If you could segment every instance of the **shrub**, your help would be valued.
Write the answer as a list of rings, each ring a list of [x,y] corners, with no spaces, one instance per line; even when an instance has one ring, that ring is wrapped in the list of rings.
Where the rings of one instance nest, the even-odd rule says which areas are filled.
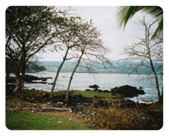
[[[85,123],[86,123],[93,126],[98,127],[102,129],[106,129],[119,130],[119,129],[126,130],[146,130],[159,129],[162,127],[162,123],[155,122],[158,116],[161,120],[161,116],[157,114],[157,117],[156,117],[151,115],[152,114],[147,114],[145,113],[150,111],[148,109],[146,112],[146,108],[141,108],[138,106],[135,107],[137,108],[128,108],[122,109],[120,108],[121,104],[120,100],[116,105],[114,103],[110,103],[112,104],[108,109],[96,108],[91,107],[91,108],[87,110],[85,117],[86,118]],[[108,102],[109,102],[108,98],[107,101]],[[118,108],[116,107],[119,106]]]

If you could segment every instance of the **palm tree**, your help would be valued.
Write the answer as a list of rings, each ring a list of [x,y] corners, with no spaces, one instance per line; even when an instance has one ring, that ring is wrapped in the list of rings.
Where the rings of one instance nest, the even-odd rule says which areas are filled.
[[[125,27],[129,19],[133,17],[138,11],[142,11],[147,13],[151,15],[151,16],[155,18],[158,23],[158,25],[153,35],[152,36],[153,39],[157,34],[158,33],[162,31],[163,31],[163,11],[161,7],[155,6],[123,6],[119,8],[118,17],[120,24],[120,26]]]

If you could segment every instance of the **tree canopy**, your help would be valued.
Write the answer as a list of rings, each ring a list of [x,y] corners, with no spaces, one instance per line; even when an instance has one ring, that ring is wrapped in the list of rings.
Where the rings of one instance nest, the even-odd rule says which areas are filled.
[[[9,7],[6,11],[6,55],[12,62],[14,70],[13,72],[16,76],[17,82],[17,86],[14,92],[16,92],[22,88],[23,84],[23,79],[25,75],[26,65],[29,60],[38,52],[48,45],[53,45],[51,44],[55,43],[56,38],[60,32],[58,31],[57,30],[57,26],[61,24],[59,19],[57,19],[58,17],[66,15],[64,11],[62,12],[58,10],[54,7],[40,6],[11,6],[13,7]]]

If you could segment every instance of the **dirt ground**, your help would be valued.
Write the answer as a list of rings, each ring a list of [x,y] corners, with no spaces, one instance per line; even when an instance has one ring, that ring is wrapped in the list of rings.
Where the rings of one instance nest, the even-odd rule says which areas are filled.
[[[83,119],[80,119],[78,115],[74,113],[70,112],[60,111],[49,111],[43,112],[39,109],[46,107],[51,107],[52,109],[52,105],[48,103],[49,104],[35,103],[31,103],[20,99],[10,95],[11,96],[6,96],[6,110],[9,111],[26,111],[34,113],[41,115],[52,115],[60,117],[63,117],[67,119],[72,120],[79,122],[83,122]]]

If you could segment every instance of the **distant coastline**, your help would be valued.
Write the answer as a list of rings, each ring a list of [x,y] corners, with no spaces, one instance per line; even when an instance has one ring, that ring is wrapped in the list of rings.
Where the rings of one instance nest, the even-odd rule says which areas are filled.
[[[100,63],[102,62],[93,63],[89,64],[90,71],[87,70],[89,69],[82,67],[78,67],[76,71],[76,73],[93,73],[106,74],[104,73],[113,74],[151,74],[149,75],[153,74],[151,69],[146,67],[140,67],[138,70],[138,72],[131,72],[135,67],[134,68],[134,64],[138,64],[140,62],[133,62],[133,66],[124,66],[124,64],[122,63],[118,63],[115,61],[112,62],[113,66],[114,67],[111,67],[107,65],[105,70],[104,66]],[[40,65],[45,67],[47,72],[56,72],[61,62],[59,61],[39,61]],[[74,67],[76,63],[75,61],[69,61],[64,63],[62,70],[61,68],[61,73],[68,73],[72,72]],[[160,68],[158,70],[157,68],[157,73],[160,74],[164,71],[162,70],[164,69]],[[156,65],[158,68],[158,65],[161,65],[161,63],[157,63],[153,64]],[[86,64],[82,62],[82,66],[83,65],[85,66]]]

